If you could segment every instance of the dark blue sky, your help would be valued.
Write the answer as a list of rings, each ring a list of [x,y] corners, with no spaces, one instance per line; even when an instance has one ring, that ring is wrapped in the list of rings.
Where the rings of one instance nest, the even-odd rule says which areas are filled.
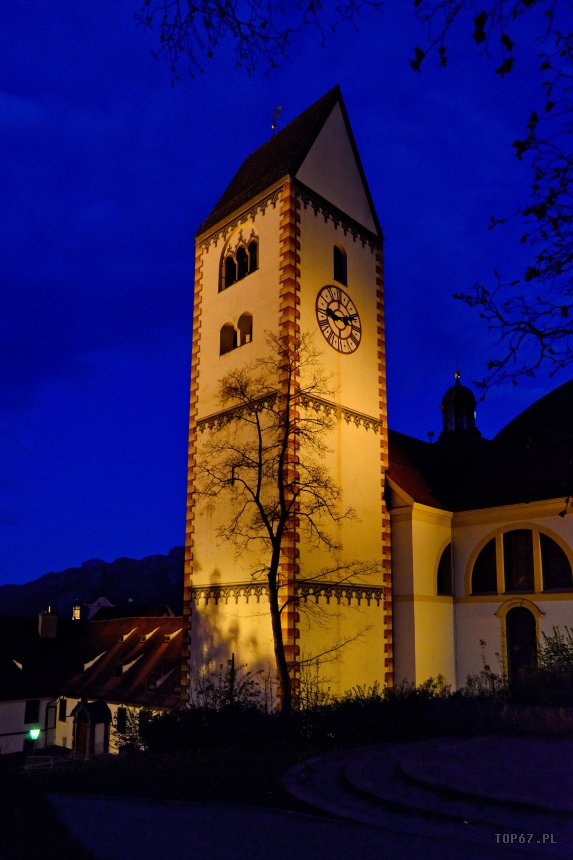
[[[440,429],[439,402],[458,364],[466,384],[481,376],[494,347],[478,317],[450,297],[479,280],[491,282],[493,268],[513,278],[520,270],[519,224],[487,232],[490,215],[507,213],[524,193],[529,171],[514,158],[510,143],[521,134],[538,93],[533,49],[515,73],[502,81],[473,49],[469,32],[458,34],[451,46],[449,67],[441,72],[431,60],[421,74],[414,74],[407,64],[420,37],[405,3],[389,3],[385,15],[365,14],[358,30],[341,26],[322,50],[313,31],[303,33],[278,71],[249,77],[235,68],[230,47],[224,44],[199,78],[184,78],[172,89],[168,67],[150,57],[155,38],[134,26],[131,0],[97,5],[62,0],[56,5],[8,0],[0,33],[1,249],[2,253],[0,538],[3,582],[25,581],[97,556],[104,559],[164,552],[184,540],[186,446],[194,233],[245,156],[269,137],[273,108],[282,104],[282,125],[339,82],[385,234],[390,427],[419,436]],[[488,437],[556,383],[543,377],[493,391],[479,408],[478,425]]]

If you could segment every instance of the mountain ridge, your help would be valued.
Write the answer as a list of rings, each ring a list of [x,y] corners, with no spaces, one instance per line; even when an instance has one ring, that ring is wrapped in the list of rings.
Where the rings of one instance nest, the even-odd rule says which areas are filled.
[[[116,606],[155,604],[168,604],[176,615],[182,614],[184,548],[175,546],[166,555],[156,554],[139,559],[120,557],[110,562],[95,558],[84,561],[80,566],[49,572],[30,582],[16,585],[9,584],[0,586],[0,617],[31,617],[50,606],[52,610],[61,616],[71,618],[72,606],[78,603],[82,606],[93,602],[103,596]]]

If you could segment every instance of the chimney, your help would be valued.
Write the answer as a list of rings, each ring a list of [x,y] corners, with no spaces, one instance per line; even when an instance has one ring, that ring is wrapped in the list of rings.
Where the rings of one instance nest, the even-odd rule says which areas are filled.
[[[38,632],[40,637],[53,639],[57,637],[58,621],[58,615],[51,612],[51,607],[48,607],[48,610],[39,612],[38,617]]]

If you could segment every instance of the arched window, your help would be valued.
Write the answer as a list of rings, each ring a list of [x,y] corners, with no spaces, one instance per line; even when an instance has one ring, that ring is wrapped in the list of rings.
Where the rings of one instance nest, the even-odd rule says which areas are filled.
[[[233,246],[228,246],[224,254],[222,265],[221,276],[220,291],[224,290],[233,284],[255,271],[258,267],[258,243],[257,239],[251,239],[247,246],[241,232],[236,238]]]
[[[240,335],[240,346],[251,342],[252,338],[253,320],[252,315],[248,313],[243,313],[239,319],[238,323],[238,327]]]
[[[225,258],[224,265],[224,275],[222,289],[225,289],[237,281],[237,265],[235,259],[231,254]]]
[[[506,618],[506,640],[508,673],[510,684],[518,683],[528,677],[537,665],[537,635],[535,617],[526,607],[515,607],[508,612]]]
[[[249,261],[249,272],[255,271],[258,267],[258,242],[254,240],[249,243],[248,249]]]
[[[443,551],[438,565],[437,578],[437,594],[442,595],[451,596],[453,592],[452,561],[452,548],[451,543]]]
[[[475,561],[472,573],[472,582],[471,586],[472,594],[497,593],[496,558],[496,554],[495,539],[492,539],[482,548]]]
[[[571,565],[565,553],[557,543],[546,535],[540,533],[540,544],[542,564],[543,590],[554,589],[567,589],[573,587],[573,581]]]
[[[333,248],[333,276],[336,281],[345,285],[347,284],[347,259],[346,252],[341,248],[335,245]]]
[[[514,529],[497,536],[497,540],[503,552],[503,575],[505,592],[536,592],[542,588],[546,590],[573,590],[573,573],[571,564],[567,554],[552,538],[536,529]],[[472,582],[471,589],[473,594],[493,593],[497,592],[496,577],[496,554],[494,537],[481,551],[476,559],[472,573]],[[535,559],[541,559],[541,570],[536,573]],[[540,572],[540,580],[536,579]]]
[[[232,324],[228,323],[223,325],[220,331],[220,355],[228,353],[237,347],[237,332]]]
[[[249,260],[246,249],[242,246],[237,249],[236,255],[237,267],[237,280],[240,280],[246,276],[249,272]]]
[[[505,586],[505,591],[534,591],[534,585],[533,548],[532,531],[525,529],[517,529],[503,534],[503,547]]]

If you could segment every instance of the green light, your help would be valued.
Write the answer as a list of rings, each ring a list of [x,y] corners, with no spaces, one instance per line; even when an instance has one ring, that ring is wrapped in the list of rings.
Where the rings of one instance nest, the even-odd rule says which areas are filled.
[[[35,741],[39,738],[41,732],[40,728],[31,728],[29,731],[29,738]]]

